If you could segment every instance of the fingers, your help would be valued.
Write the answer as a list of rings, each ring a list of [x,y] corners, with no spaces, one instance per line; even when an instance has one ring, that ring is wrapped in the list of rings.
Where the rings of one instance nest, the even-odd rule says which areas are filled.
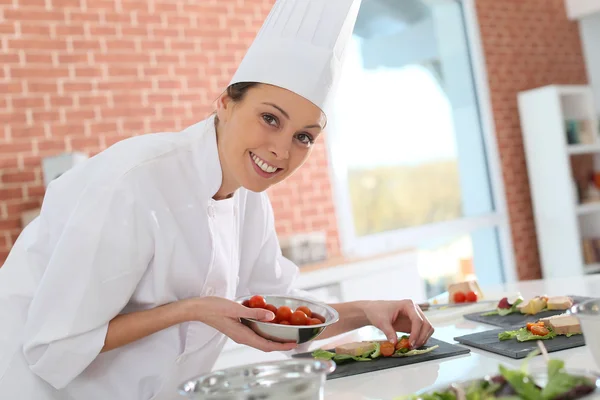
[[[385,335],[389,342],[390,342],[395,345],[396,345],[397,341],[397,334],[396,330],[389,321],[383,321],[379,327],[379,328]]]
[[[434,332],[434,328],[433,327],[427,318],[424,314],[423,311],[416,307],[418,313],[423,321],[423,324],[420,331],[420,335],[417,343],[418,347],[420,347],[427,343],[427,342]]]
[[[270,341],[259,336],[249,328],[239,323],[236,323],[237,325],[228,336],[237,343],[247,345],[265,352],[282,351],[290,351],[297,347],[297,343],[279,343]]]
[[[425,344],[433,332],[433,328],[421,310],[415,303],[410,300],[405,300],[405,314],[411,322],[410,339],[411,348],[419,348]]]
[[[240,317],[242,317],[266,322],[271,321],[275,318],[275,314],[269,310],[257,308],[247,308],[243,306],[239,306],[241,307],[240,312]]]

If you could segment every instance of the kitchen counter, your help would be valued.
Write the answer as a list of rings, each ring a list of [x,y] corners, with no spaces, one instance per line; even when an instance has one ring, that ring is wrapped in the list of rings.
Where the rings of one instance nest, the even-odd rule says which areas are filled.
[[[522,361],[471,348],[471,354],[462,356],[417,364],[327,381],[325,388],[325,400],[389,400],[433,386],[496,373],[499,363],[518,368]],[[508,294],[520,292],[525,298],[544,294],[552,296],[563,295],[576,295],[592,297],[600,297],[600,274],[565,279],[528,281],[483,288],[486,299],[498,299]],[[495,328],[495,327],[465,320],[457,309],[430,312],[426,313],[437,330],[432,337],[454,344],[454,337]],[[567,368],[586,369],[600,371],[600,365],[595,365],[587,346],[574,349],[550,353],[551,358],[559,358],[565,361]],[[312,342],[307,351],[311,351],[316,348],[328,348],[338,343],[361,340],[385,339],[378,330],[368,327],[326,340]],[[265,357],[252,358],[253,362],[286,358],[286,354],[276,353],[261,353]],[[544,368],[543,357],[536,357],[530,363],[531,368]],[[215,365],[217,369],[231,366],[234,361],[229,360]],[[235,364],[247,364],[246,356],[236,360]],[[471,310],[464,313],[478,311]]]
[[[326,383],[325,400],[386,400],[405,395],[436,385],[451,383],[455,381],[497,373],[499,363],[518,368],[523,360],[516,360],[480,350],[472,348],[469,355],[416,364],[408,366],[332,380]],[[483,288],[486,297],[492,299],[505,293],[520,292],[525,298],[543,294],[552,295],[576,295],[594,297],[600,296],[600,275],[563,279],[530,281]],[[465,320],[460,316],[451,321],[438,323],[432,321],[437,330],[432,337],[452,343],[454,337],[495,328],[491,326]],[[567,368],[584,369],[600,371],[600,365],[596,365],[586,345],[579,348],[550,353],[550,357],[564,360]],[[371,328],[364,328],[350,335],[369,339],[379,334]],[[535,357],[530,363],[530,368],[544,368],[545,364],[543,357]],[[326,346],[326,343],[315,342],[312,347]]]

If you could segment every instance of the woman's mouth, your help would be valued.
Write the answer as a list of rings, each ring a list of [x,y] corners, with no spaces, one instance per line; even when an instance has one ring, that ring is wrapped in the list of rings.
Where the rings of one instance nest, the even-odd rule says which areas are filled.
[[[251,162],[255,170],[261,177],[270,178],[278,174],[282,169],[274,166],[270,164],[253,153],[249,151]]]

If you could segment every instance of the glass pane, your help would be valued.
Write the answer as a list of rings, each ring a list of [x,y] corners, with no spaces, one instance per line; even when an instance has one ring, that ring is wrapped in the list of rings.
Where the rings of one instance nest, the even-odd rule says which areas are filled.
[[[355,235],[363,236],[485,214],[493,211],[485,154],[460,4],[452,1],[436,2],[371,0],[363,2],[354,36],[348,46],[347,57],[334,107],[332,132],[337,168],[344,167]]]
[[[477,279],[482,285],[498,284],[504,282],[502,271],[502,262],[499,250],[497,228],[485,228],[460,237],[445,238],[428,243],[418,248],[418,263],[419,273],[425,283],[426,293],[428,298],[435,296],[446,291],[449,284],[470,279]]]

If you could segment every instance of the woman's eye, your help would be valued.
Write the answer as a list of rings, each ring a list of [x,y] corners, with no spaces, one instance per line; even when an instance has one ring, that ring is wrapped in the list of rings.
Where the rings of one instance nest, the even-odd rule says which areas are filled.
[[[309,135],[304,133],[297,135],[297,139],[303,144],[309,146],[313,144],[314,143],[314,139]]]
[[[264,121],[268,124],[272,126],[276,126],[278,125],[278,121],[277,118],[272,115],[268,114],[264,114],[262,117]]]

